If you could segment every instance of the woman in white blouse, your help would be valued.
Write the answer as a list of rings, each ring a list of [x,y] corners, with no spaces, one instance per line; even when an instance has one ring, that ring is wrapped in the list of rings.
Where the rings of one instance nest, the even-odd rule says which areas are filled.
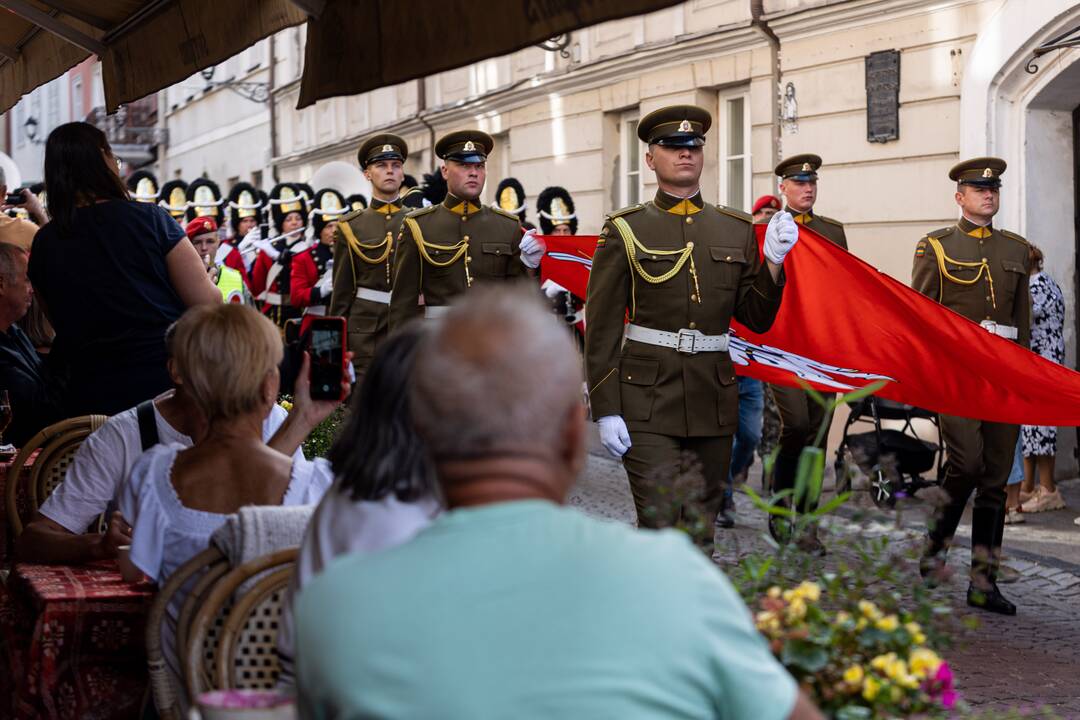
[[[161,444],[144,453],[136,462],[120,493],[119,510],[132,529],[130,560],[141,571],[160,584],[180,565],[207,547],[211,534],[244,505],[302,505],[318,503],[332,479],[324,464],[294,458],[267,447],[262,436],[262,423],[278,396],[282,344],[276,326],[252,308],[235,304],[193,307],[176,323],[173,363],[185,390],[207,420],[208,430],[190,449],[176,444]],[[174,597],[168,610],[173,622],[183,601],[183,590]],[[169,632],[162,638],[169,663],[176,662]]]

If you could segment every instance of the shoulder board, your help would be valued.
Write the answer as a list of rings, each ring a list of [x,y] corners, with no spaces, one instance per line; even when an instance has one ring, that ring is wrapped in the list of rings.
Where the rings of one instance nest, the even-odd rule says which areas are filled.
[[[814,215],[819,219],[825,222],[841,227],[843,227],[843,223],[837,220],[821,215]]]
[[[644,204],[637,204],[620,209],[606,216],[605,220],[609,220],[636,212],[644,209]]]
[[[442,204],[435,204],[424,208],[412,210],[406,214],[406,218],[415,218],[434,212]]]
[[[360,209],[353,210],[343,215],[339,219],[339,221],[348,222],[360,216],[367,208],[358,208]]]
[[[521,224],[521,220],[519,216],[515,214],[506,211],[498,207],[488,206],[490,210],[497,214],[507,218],[513,220],[520,225]]]
[[[717,205],[714,207],[721,213],[738,219],[749,223],[753,223],[753,219],[751,215],[742,211],[725,206]]]
[[[926,233],[926,237],[930,238],[939,239],[948,235],[952,233],[956,226],[948,226],[950,227],[943,228]]]
[[[1006,237],[1013,240],[1018,242],[1026,246],[1029,244],[1026,239],[1019,235],[1006,230],[1000,230],[1001,234]]]

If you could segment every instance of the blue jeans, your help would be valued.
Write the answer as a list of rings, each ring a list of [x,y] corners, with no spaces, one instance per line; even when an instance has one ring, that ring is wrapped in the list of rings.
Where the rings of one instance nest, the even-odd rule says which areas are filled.
[[[732,478],[748,469],[753,461],[754,453],[762,438],[762,424],[764,405],[764,384],[757,379],[741,376],[737,378],[739,399],[738,408],[738,423],[734,438],[728,482],[725,493],[729,495],[733,492]]]
[[[1022,444],[1020,439],[1018,439],[1016,450],[1015,450],[1013,463],[1007,483],[1007,485],[1013,485],[1021,483],[1024,478],[1023,458],[1022,449]]]

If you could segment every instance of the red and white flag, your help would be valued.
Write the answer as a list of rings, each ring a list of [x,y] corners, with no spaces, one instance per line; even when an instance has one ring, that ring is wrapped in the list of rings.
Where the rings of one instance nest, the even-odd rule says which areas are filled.
[[[770,331],[758,335],[732,320],[730,353],[738,373],[777,384],[799,386],[798,378],[821,390],[844,392],[882,379],[888,383],[876,394],[934,412],[989,421],[1036,425],[1080,426],[1080,374],[995,335],[916,291],[800,225],[799,242],[785,260],[786,285],[781,308]],[[542,275],[584,299],[597,236],[544,236],[548,249],[541,266]],[[759,243],[763,242],[765,225],[757,225]]]

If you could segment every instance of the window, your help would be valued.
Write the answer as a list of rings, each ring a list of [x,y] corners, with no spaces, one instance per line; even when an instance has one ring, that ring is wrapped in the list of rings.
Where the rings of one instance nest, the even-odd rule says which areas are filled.
[[[51,82],[47,85],[46,114],[46,121],[47,130],[51,130],[57,127],[60,123],[60,108],[59,87],[61,80],[58,79]]]
[[[619,127],[620,142],[619,193],[619,206],[624,207],[640,203],[642,194],[641,152],[642,144],[637,135],[639,119],[637,110],[630,112],[624,113],[620,120]]]
[[[252,172],[251,177],[251,183],[253,187],[260,190],[262,189],[263,181],[263,170],[257,170]]]
[[[719,170],[720,174],[719,193],[721,204],[741,210],[749,210],[749,201],[751,182],[750,143],[750,126],[748,108],[748,97],[744,91],[737,94],[721,94],[719,101],[719,143],[720,147]]]

